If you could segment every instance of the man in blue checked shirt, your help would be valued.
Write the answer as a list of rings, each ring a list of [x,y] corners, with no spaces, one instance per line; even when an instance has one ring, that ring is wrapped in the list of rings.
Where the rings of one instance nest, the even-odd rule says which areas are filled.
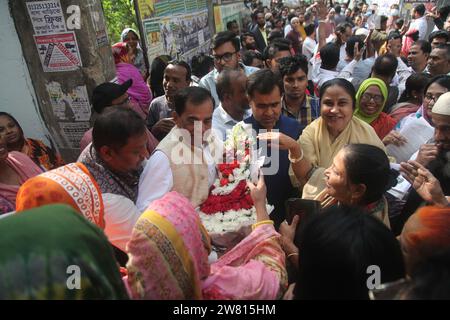
[[[282,110],[282,114],[286,116],[297,120],[300,124],[302,130],[313,121],[320,116],[320,108],[319,99],[308,94],[307,90],[308,80],[307,76],[308,72],[308,64],[306,57],[297,55],[298,56],[287,57],[280,59],[280,72],[284,89],[284,93],[281,99]]]

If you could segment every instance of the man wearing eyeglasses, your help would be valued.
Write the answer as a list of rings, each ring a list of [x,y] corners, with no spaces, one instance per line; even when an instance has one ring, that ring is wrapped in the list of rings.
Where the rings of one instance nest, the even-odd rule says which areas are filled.
[[[239,40],[233,32],[227,31],[220,32],[214,36],[212,43],[213,50],[214,64],[215,68],[200,80],[199,86],[205,88],[210,91],[214,99],[214,109],[219,105],[219,100],[216,88],[216,80],[221,71],[225,69],[236,70],[243,70],[247,76],[258,70],[258,68],[243,65],[240,61],[240,47]]]

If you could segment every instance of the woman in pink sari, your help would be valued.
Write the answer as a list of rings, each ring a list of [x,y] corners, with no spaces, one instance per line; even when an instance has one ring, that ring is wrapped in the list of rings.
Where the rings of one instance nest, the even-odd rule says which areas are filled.
[[[175,192],[168,193],[162,198],[153,202],[135,225],[131,239],[127,246],[129,261],[127,265],[128,275],[125,280],[130,296],[135,299],[221,299],[238,300],[261,299],[273,300],[281,297],[287,286],[287,276],[285,268],[285,257],[279,242],[280,235],[276,232],[265,208],[266,192],[262,177],[256,186],[249,184],[257,213],[257,222],[253,227],[253,231],[236,246],[210,266],[208,256],[211,250],[209,237],[192,205],[185,197]]]
[[[129,59],[127,44],[123,42],[120,42],[113,45],[112,50],[116,67],[116,74],[119,84],[121,84],[131,79],[132,81],[132,85],[127,91],[130,97],[133,108],[136,112],[137,111],[145,120],[148,114],[149,105],[152,100],[152,95],[150,90],[143,78],[140,72]]]
[[[17,192],[23,183],[30,178],[40,174],[44,171],[36,165],[28,156],[22,153],[14,151],[8,152],[5,139],[0,136],[0,215],[15,210]]]

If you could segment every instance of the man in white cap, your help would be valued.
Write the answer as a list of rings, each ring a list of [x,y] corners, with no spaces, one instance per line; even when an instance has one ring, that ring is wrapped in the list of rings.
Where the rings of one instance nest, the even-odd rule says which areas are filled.
[[[410,181],[414,181],[415,177],[419,174],[419,170],[422,166],[429,170],[429,171],[433,177],[439,182],[443,195],[450,196],[450,91],[439,97],[433,107],[431,116],[435,130],[432,142],[421,146],[416,162],[412,161],[401,164],[401,170],[405,177]],[[404,223],[408,217],[415,212],[420,205],[425,201],[414,188],[410,193],[407,199],[401,214],[401,219]],[[433,193],[429,196],[433,199]],[[432,183],[432,181],[427,182]]]
[[[417,157],[416,161],[425,166],[437,158],[441,154],[450,152],[450,92],[447,92],[439,97],[432,108],[432,121],[435,128],[434,136],[431,143],[425,144],[421,146]]]

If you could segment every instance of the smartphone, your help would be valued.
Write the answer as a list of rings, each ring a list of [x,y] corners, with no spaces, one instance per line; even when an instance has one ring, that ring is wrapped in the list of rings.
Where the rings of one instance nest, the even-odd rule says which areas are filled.
[[[299,198],[291,198],[286,201],[286,207],[287,211],[286,220],[290,225],[295,215],[300,215],[300,224],[303,224],[313,216],[321,211],[321,206],[319,201],[303,199]]]

